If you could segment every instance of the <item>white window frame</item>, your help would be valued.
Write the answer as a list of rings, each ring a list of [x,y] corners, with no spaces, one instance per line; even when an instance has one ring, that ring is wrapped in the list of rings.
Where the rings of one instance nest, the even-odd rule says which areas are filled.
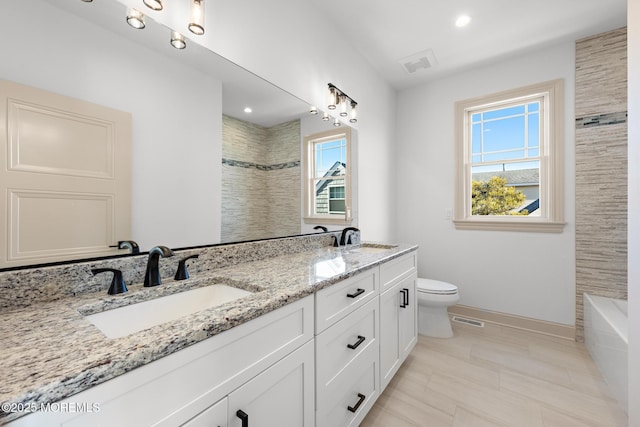
[[[456,102],[455,107],[456,168],[456,195],[453,221],[457,229],[466,230],[478,230],[544,232],[558,233],[563,231],[564,224],[563,165],[563,80],[557,79],[490,95]],[[471,215],[471,159],[472,149],[470,141],[471,121],[472,114],[488,109],[505,107],[511,104],[520,102],[525,103],[530,99],[543,97],[540,107],[540,121],[544,124],[540,133],[540,216]]]
[[[351,129],[348,127],[342,127],[310,135],[304,137],[303,169],[304,177],[304,217],[303,219],[305,223],[320,223],[340,225],[350,225],[353,219],[351,213],[352,194],[351,176],[351,172],[353,165],[351,154]],[[346,170],[344,178],[345,198],[345,215],[327,214],[317,214],[314,212],[315,198],[315,144],[343,138],[346,140]]]

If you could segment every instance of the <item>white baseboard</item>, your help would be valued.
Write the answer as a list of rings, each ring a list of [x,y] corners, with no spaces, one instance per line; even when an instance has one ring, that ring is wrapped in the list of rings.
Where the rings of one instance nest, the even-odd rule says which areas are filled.
[[[478,320],[486,322],[528,331],[575,341],[575,326],[572,326],[530,318],[476,308],[458,304],[448,308],[449,314]]]

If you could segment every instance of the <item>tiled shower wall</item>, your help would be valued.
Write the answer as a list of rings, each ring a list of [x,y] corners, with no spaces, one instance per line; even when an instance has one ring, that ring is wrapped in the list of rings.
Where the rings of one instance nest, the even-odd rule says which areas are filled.
[[[627,299],[627,73],[627,48],[626,27],[580,40],[576,42],[576,95],[575,104],[576,126],[576,339],[584,341],[583,293]]]
[[[222,177],[222,227],[221,236],[222,242],[249,240],[299,234],[301,221],[300,121],[296,120],[267,128],[227,116],[223,116]]]

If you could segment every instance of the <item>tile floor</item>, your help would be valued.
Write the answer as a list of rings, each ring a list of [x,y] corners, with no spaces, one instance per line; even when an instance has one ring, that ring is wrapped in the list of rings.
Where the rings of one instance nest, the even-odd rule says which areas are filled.
[[[454,339],[439,339],[420,336],[417,345],[362,423],[363,427],[445,426],[450,427],[575,427],[580,426],[627,427],[626,415],[611,395],[597,368],[590,358],[584,344],[496,325],[488,324],[483,328],[454,323]]]

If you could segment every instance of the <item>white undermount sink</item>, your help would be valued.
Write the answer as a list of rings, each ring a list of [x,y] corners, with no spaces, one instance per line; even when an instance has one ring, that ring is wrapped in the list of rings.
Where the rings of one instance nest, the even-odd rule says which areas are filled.
[[[397,245],[374,244],[370,243],[363,243],[360,247],[356,248],[350,250],[350,252],[373,253],[380,253],[388,251],[397,247]]]
[[[251,294],[252,292],[221,284],[215,284],[165,296],[143,302],[137,303],[90,315],[84,316],[109,338],[119,338],[193,313],[238,299]]]

